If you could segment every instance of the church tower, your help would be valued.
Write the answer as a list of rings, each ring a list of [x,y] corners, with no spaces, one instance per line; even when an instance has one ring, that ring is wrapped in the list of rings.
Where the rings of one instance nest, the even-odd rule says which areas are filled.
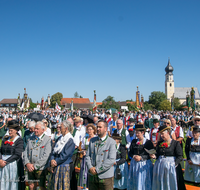
[[[171,100],[174,94],[174,85],[173,72],[173,68],[170,63],[170,59],[168,59],[168,64],[166,68],[165,69],[166,74],[165,75],[165,93],[167,97],[167,98],[171,103]]]

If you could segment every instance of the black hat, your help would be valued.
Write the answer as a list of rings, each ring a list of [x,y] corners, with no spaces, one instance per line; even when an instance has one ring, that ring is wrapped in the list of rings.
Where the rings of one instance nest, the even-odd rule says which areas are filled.
[[[8,121],[8,126],[6,126],[10,129],[14,129],[18,131],[20,130],[20,127],[18,122],[16,121],[18,120],[10,120],[12,121]]]
[[[111,114],[109,111],[106,111],[106,114],[112,115]]]
[[[146,131],[146,129],[143,124],[136,124],[135,126],[135,130],[138,131]]]
[[[193,125],[193,131],[196,132],[200,132],[200,126],[195,125],[194,127]]]
[[[125,113],[129,113],[129,111],[125,111]]]
[[[132,118],[131,118],[127,121],[131,122],[135,122],[136,121]]]
[[[158,123],[161,122],[157,119],[153,119],[153,123]]]
[[[170,126],[162,125],[164,126],[160,126],[159,129],[159,133],[160,133],[168,129],[172,129],[171,128]]]
[[[118,134],[117,135],[117,131],[116,129],[112,135],[112,137],[115,141],[115,139],[122,140],[121,136]]]

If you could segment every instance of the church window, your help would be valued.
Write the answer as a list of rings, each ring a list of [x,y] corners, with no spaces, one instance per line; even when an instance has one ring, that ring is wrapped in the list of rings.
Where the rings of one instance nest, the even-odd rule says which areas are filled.
[[[170,84],[170,88],[172,86],[171,82]]]

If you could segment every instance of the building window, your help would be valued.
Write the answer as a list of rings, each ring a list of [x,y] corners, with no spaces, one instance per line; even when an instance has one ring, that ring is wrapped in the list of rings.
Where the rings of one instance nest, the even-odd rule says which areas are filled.
[[[172,86],[171,82],[170,84],[170,88]]]
[[[14,104],[14,107],[17,107],[17,104]]]

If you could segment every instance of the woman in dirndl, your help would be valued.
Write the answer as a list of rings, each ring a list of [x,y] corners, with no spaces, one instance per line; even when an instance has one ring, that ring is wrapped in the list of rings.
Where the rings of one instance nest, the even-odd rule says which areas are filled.
[[[196,126],[193,127],[192,135],[193,133],[193,138],[187,138],[185,149],[186,154],[187,158],[187,162],[186,162],[184,178],[187,181],[195,183],[200,183],[200,127],[196,125]]]
[[[135,131],[137,139],[133,139],[130,148],[129,156],[132,158],[129,170],[128,182],[127,187],[128,190],[152,190],[152,177],[153,165],[150,159],[150,157],[146,150],[152,150],[154,147],[151,141],[146,139],[144,136],[145,131],[145,127],[141,124],[136,124],[135,127]]]
[[[23,148],[23,139],[19,136],[18,132],[20,128],[19,124],[16,120],[12,120],[8,122],[9,136],[5,137],[2,141],[0,152],[0,189],[3,190],[23,190],[25,189],[24,168],[21,156],[22,156]]]
[[[114,173],[115,173],[117,166],[120,169],[121,173],[121,179],[116,179],[114,174],[114,190],[123,190],[127,189],[127,185],[128,171],[128,165],[126,161],[126,149],[124,145],[120,144],[120,143],[122,139],[120,135],[116,133],[113,133],[112,137],[116,142],[116,151],[117,149],[116,156],[116,161],[114,165]]]
[[[69,171],[72,171],[74,167],[72,160],[72,156],[75,149],[75,146],[73,138],[71,134],[73,130],[73,126],[72,125],[69,121],[66,120],[61,123],[61,132],[62,136],[61,136],[57,139],[55,143],[55,147],[54,147],[50,157],[49,167],[48,169],[51,173],[49,180],[47,189],[54,190],[69,190],[70,188],[70,182],[71,172]]]
[[[180,163],[182,159],[183,152],[181,146],[179,142],[172,139],[170,135],[171,131],[171,127],[169,126],[164,125],[159,127],[159,132],[161,136],[162,140],[163,141],[159,141],[156,147],[156,155],[151,153],[150,157],[154,159],[157,158],[153,170],[153,177],[152,190],[185,190],[185,186],[183,176],[182,169]]]
[[[88,188],[88,169],[86,165],[86,161],[85,157],[88,146],[91,139],[92,138],[96,136],[95,133],[96,135],[96,126],[95,128],[94,124],[91,123],[87,124],[86,129],[86,130],[89,136],[88,137],[84,137],[82,141],[81,147],[83,151],[83,158],[81,164],[81,168],[79,178],[79,186],[81,186],[84,190]]]

